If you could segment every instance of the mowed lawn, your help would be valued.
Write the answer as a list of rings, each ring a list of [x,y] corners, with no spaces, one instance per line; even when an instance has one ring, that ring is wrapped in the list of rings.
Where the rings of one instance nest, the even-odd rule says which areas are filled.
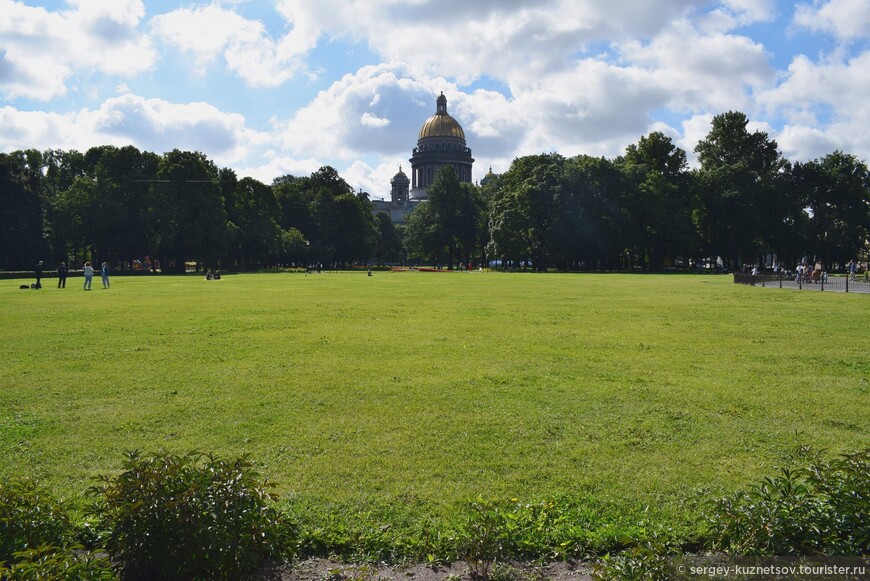
[[[186,452],[195,449],[227,456],[249,453],[283,495],[309,502],[387,506],[399,503],[413,512],[437,511],[478,497],[541,500],[594,491],[597,496],[631,504],[678,504],[701,491],[716,494],[734,490],[773,472],[799,444],[809,444],[836,453],[870,446],[870,296],[755,288],[731,284],[731,276],[459,273],[324,273],[317,276],[291,273],[231,275],[213,283],[198,277],[113,277],[111,290],[82,291],[80,277],[59,291],[50,278],[41,292],[18,290],[19,281],[2,281],[0,288],[0,341],[5,356],[0,375],[0,475],[35,475],[66,497],[80,498],[95,475],[117,473],[126,450]]]

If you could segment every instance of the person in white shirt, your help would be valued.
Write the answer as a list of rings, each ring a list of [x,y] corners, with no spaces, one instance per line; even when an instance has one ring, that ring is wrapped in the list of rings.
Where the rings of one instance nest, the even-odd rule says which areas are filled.
[[[84,279],[85,277],[84,286],[84,290],[91,290],[91,286],[94,272],[94,270],[90,262],[86,262],[84,268]]]

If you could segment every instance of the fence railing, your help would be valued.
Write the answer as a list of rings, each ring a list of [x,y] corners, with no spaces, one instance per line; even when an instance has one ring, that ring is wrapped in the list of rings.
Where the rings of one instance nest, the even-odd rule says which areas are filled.
[[[826,274],[818,277],[806,276],[800,276],[796,273],[790,273],[781,271],[776,273],[770,272],[763,272],[758,274],[734,273],[734,283],[748,285],[773,288],[792,288],[802,290],[808,290],[842,292],[870,293],[870,279],[865,274],[853,279],[849,275],[837,276],[830,276]]]

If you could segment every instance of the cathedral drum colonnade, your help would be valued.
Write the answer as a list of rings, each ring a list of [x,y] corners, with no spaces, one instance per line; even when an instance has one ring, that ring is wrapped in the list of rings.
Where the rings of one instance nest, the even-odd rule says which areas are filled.
[[[467,146],[464,132],[461,126],[447,111],[447,100],[442,92],[436,100],[436,113],[426,121],[420,129],[417,145],[410,160],[411,166],[411,199],[426,199],[426,188],[432,184],[439,169],[446,165],[452,165],[460,182],[472,182],[472,166],[474,161],[470,150]]]
[[[390,201],[376,200],[372,202],[373,213],[383,212],[388,214],[394,223],[404,223],[412,209],[420,202],[427,200],[427,188],[433,183],[438,172],[444,166],[452,166],[460,182],[472,183],[472,168],[474,160],[466,143],[464,131],[459,123],[447,113],[447,100],[442,92],[436,99],[436,113],[424,122],[419,132],[417,144],[410,159],[411,167],[411,178],[400,169],[391,180]]]

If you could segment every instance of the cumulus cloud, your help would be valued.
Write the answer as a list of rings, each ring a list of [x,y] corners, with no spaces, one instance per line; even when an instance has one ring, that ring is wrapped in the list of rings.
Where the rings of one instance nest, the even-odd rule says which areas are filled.
[[[22,111],[7,106],[0,110],[0,126],[5,127],[0,137],[0,149],[5,151],[26,148],[48,149],[53,148],[85,150],[93,146],[133,144],[139,148],[160,153],[173,149],[203,151],[220,165],[244,160],[251,148],[264,148],[269,141],[266,135],[247,129],[242,115],[222,112],[210,105],[202,103],[175,104],[159,99],[147,99],[129,93],[105,101],[95,110],[87,109],[63,114]]]
[[[739,24],[744,25],[772,20],[775,15],[775,0],[723,0],[724,7],[735,16],[736,20]]]
[[[206,152],[218,162],[243,159],[245,155],[245,148],[265,140],[254,132],[246,128],[244,117],[238,114],[222,112],[207,103],[174,104],[160,99],[147,99],[131,94],[109,99],[91,116],[95,128],[100,134],[128,140],[132,137],[145,149],[159,151],[176,148],[186,150],[196,150]]]
[[[327,164],[315,158],[298,159],[276,155],[272,154],[266,163],[255,165],[244,165],[235,171],[239,178],[251,177],[269,185],[275,179],[286,175],[303,176],[310,175],[320,168]]]
[[[432,85],[406,76],[401,66],[380,65],[364,67],[355,73],[346,75],[316,96],[311,103],[297,111],[291,119],[277,124],[277,130],[283,146],[297,154],[352,160],[367,152],[390,156],[409,155],[422,122],[436,111],[434,102],[436,91]],[[453,86],[445,82],[442,86]]]
[[[0,65],[0,91],[9,100],[21,97],[47,101],[63,94],[68,90],[67,82],[73,73],[81,69],[125,77],[133,76],[152,67],[156,59],[156,53],[148,38],[137,29],[145,11],[141,0],[70,0],[68,10],[50,11],[11,0],[0,0],[0,42],[3,49]]]
[[[262,22],[246,19],[232,10],[213,5],[182,8],[154,17],[150,22],[155,35],[169,45],[181,51],[194,55],[197,70],[204,74],[206,67],[219,57],[223,57],[227,68],[253,87],[272,87],[280,85],[293,77],[304,67],[301,57],[316,44],[317,32],[307,35],[308,29],[298,27],[277,41],[268,35]]]
[[[866,39],[870,34],[870,12],[866,0],[834,0],[824,1],[816,0],[811,4],[798,4],[794,19],[795,24],[813,31],[833,34],[839,39],[847,41],[855,39]]]
[[[590,44],[628,38],[653,36],[672,19],[706,3],[701,0],[666,0],[654,3],[638,3],[631,0],[548,0],[532,4],[516,0],[482,0],[474,3],[463,0],[420,0],[413,3],[400,3],[393,0],[372,0],[368,2],[347,2],[343,0],[326,0],[304,3],[284,0],[278,3],[279,9],[294,26],[294,32],[301,29],[309,31],[301,37],[308,39],[320,37],[349,39],[366,44],[386,61],[411,63],[418,76],[432,75],[434,71],[464,85],[479,77],[482,70],[494,78],[505,79],[512,86],[571,65],[568,55],[586,50]]]
[[[703,34],[688,21],[681,20],[648,43],[630,42],[620,46],[620,52],[625,60],[654,73],[662,91],[668,92],[667,106],[678,110],[696,112],[711,110],[719,112],[735,109],[745,110],[751,107],[753,90],[766,88],[776,80],[776,73],[770,64],[768,55],[764,47],[746,37],[718,32]]]
[[[774,88],[759,95],[759,101],[773,115],[782,115],[787,121],[780,139],[784,154],[799,160],[813,158],[836,149],[840,149],[866,156],[870,148],[870,112],[865,105],[870,89],[870,50],[846,59],[833,59],[816,62],[801,54],[792,61],[782,82]]]

